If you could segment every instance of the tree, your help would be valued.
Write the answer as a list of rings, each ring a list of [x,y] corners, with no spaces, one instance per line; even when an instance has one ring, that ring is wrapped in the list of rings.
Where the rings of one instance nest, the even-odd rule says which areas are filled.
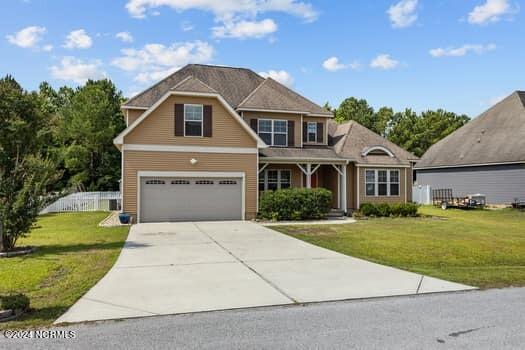
[[[372,130],[384,137],[386,137],[388,130],[391,125],[394,114],[393,108],[387,107],[382,107],[375,113],[374,118],[374,127]]]
[[[38,94],[25,92],[18,83],[10,76],[0,79],[0,251],[8,251],[13,250],[19,237],[26,235],[35,221],[47,188],[51,184],[60,176],[51,160],[43,157],[41,153],[42,144],[46,135],[45,130],[50,116],[45,113]]]
[[[62,142],[64,164],[71,177],[69,183],[92,191],[117,190],[120,177],[120,153],[113,144],[113,138],[126,127],[120,106],[123,100],[122,93],[118,91],[112,82],[108,80],[90,81],[83,86],[77,89],[69,102],[59,111],[61,117],[60,138]]]
[[[418,156],[422,156],[432,145],[450,134],[468,122],[469,118],[465,115],[459,115],[439,109],[436,111],[426,111],[418,115],[410,109],[406,109],[405,111],[394,115],[388,135],[388,139]]]
[[[362,99],[358,99],[354,97],[351,97],[344,100],[340,105],[336,112],[335,118],[337,122],[342,123],[346,121],[353,120],[370,129],[373,130],[375,122],[374,119],[374,109],[370,106],[366,100]]]

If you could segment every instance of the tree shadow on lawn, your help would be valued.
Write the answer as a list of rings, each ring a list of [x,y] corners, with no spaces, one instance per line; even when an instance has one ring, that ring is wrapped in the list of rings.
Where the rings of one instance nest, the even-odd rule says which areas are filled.
[[[118,250],[124,247],[124,242],[105,242],[101,243],[81,244],[58,245],[58,244],[35,246],[36,250],[33,254],[22,256],[20,258],[26,259],[42,257],[48,255],[57,255],[75,253],[87,252],[95,250]],[[144,247],[149,245],[138,243],[132,243],[132,245],[126,242],[126,247],[135,248]]]

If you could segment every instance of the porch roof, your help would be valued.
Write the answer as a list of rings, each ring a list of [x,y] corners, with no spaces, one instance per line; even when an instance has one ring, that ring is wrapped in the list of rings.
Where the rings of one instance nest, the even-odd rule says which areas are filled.
[[[269,160],[279,160],[283,161],[287,160],[292,161],[326,161],[345,162],[347,159],[338,156],[334,149],[328,146],[305,146],[302,148],[272,147],[259,150],[260,161]]]

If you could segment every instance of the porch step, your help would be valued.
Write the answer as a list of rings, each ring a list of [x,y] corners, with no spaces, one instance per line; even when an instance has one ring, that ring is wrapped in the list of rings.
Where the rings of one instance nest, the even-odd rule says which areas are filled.
[[[344,212],[342,210],[336,209],[332,209],[327,215],[326,213],[326,217],[333,218],[338,217],[342,217],[344,216]]]

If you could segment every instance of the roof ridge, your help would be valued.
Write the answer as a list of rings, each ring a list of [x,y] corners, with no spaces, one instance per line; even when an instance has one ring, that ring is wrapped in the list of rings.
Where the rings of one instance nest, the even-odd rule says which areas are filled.
[[[247,101],[266,83],[268,78],[265,78],[248,96],[240,102],[236,108],[240,107]]]

